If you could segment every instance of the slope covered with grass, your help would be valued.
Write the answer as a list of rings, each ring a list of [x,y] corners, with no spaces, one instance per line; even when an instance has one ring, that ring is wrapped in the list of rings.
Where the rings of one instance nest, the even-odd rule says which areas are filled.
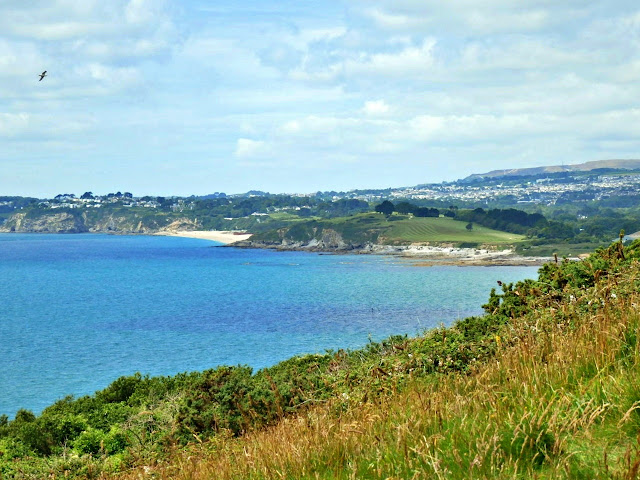
[[[525,236],[491,229],[478,225],[472,225],[471,229],[466,229],[467,223],[445,217],[430,217],[422,218],[414,217],[412,218],[404,218],[399,221],[392,222],[391,227],[382,234],[382,243],[425,243],[429,242],[440,243],[450,242],[455,243],[468,243],[501,245],[515,243],[523,240]]]
[[[504,285],[491,293],[483,316],[461,320],[452,327],[433,330],[417,338],[394,337],[361,350],[299,357],[255,373],[244,367],[231,367],[168,378],[124,377],[92,397],[62,400],[37,417],[24,412],[0,428],[0,468],[6,478],[164,478],[168,479],[253,478],[636,478],[640,467],[638,436],[640,429],[640,348],[638,330],[640,323],[640,242],[624,249],[617,243],[581,262],[544,265],[539,279]]]
[[[152,471],[161,478],[583,478],[637,478],[640,467],[640,379],[639,366],[640,244],[624,251],[615,246],[581,263],[544,266],[539,281],[519,283],[491,296],[485,325],[476,318],[408,342],[380,355],[379,366],[369,368],[369,381],[301,414],[283,420],[275,426],[237,439],[218,439],[172,457],[169,463],[153,466]],[[467,358],[467,368],[457,368],[462,350],[485,346],[484,356]],[[425,358],[422,344],[435,341],[451,347],[448,352],[432,350],[435,356]]]
[[[363,245],[368,243],[392,245],[407,245],[413,243],[427,243],[438,244],[442,243],[479,245],[483,244],[502,245],[510,245],[522,241],[524,236],[492,229],[474,224],[468,229],[468,223],[445,217],[416,217],[396,214],[388,216],[376,213],[366,213],[347,217],[320,220],[316,219],[299,222],[293,225],[254,235],[251,240],[255,242],[278,243],[308,243],[314,240],[322,240],[327,234],[338,235],[345,242],[352,245]]]

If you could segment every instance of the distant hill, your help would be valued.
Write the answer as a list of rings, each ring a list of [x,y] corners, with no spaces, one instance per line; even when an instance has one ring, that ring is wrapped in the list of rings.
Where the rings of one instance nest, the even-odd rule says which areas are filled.
[[[522,176],[533,176],[548,173],[571,172],[582,172],[600,169],[610,169],[633,170],[640,169],[640,160],[636,159],[629,159],[625,160],[619,159],[592,161],[579,164],[567,165],[544,166],[540,167],[494,170],[486,173],[470,175],[462,180],[469,181],[491,178]]]

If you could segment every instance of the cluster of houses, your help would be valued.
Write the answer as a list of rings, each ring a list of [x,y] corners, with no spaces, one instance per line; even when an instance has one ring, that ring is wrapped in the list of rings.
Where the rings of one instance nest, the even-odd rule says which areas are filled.
[[[561,199],[580,194],[582,199],[595,200],[616,196],[637,195],[640,190],[640,174],[629,174],[627,175],[575,176],[560,179],[550,178],[523,180],[516,182],[506,180],[502,183],[488,183],[472,184],[457,182],[437,184],[429,184],[412,187],[400,188],[376,192],[369,191],[365,193],[355,191],[335,195],[333,199],[354,198],[371,202],[387,199],[418,199],[475,202],[487,202],[503,197],[511,197],[515,203],[529,203],[554,205]]]
[[[38,205],[52,209],[65,208],[100,208],[105,205],[116,204],[120,204],[125,207],[133,207],[156,208],[161,205],[155,197],[141,197],[143,198],[134,197],[131,193],[127,192],[123,193],[119,192],[101,196],[95,196],[90,192],[86,192],[81,196],[76,198],[75,194],[62,194],[56,195],[53,199],[40,201]]]
[[[574,176],[557,179],[552,177],[527,180],[511,181],[506,177],[502,183],[491,182],[473,183],[455,182],[436,184],[429,184],[393,189],[340,192],[325,192],[332,200],[355,199],[371,202],[377,202],[387,199],[420,199],[449,201],[480,202],[484,203],[510,196],[514,203],[528,203],[552,205],[579,196],[583,200],[599,200],[604,198],[637,195],[640,190],[640,173],[624,175]],[[38,205],[52,209],[61,208],[99,208],[106,205],[117,204],[126,207],[158,208],[162,206],[169,207],[174,211],[192,210],[195,204],[191,201],[172,197],[169,206],[162,197],[135,197],[129,192],[110,193],[106,195],[94,195],[89,191],[78,197],[73,194],[60,194],[51,199],[40,201]],[[271,211],[298,210],[302,207],[280,207]],[[249,192],[240,196],[250,196],[268,195],[262,192]],[[313,196],[321,193],[316,194],[289,194],[293,196]],[[265,213],[256,212],[252,215],[265,215]]]

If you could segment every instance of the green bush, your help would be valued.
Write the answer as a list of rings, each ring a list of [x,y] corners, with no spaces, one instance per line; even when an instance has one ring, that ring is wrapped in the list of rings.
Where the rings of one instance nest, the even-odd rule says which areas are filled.
[[[105,453],[109,455],[113,455],[119,453],[123,451],[129,446],[130,442],[129,442],[126,434],[121,431],[118,427],[113,427],[107,435],[103,439],[103,445]]]
[[[104,432],[91,428],[82,433],[73,443],[74,449],[80,454],[98,454],[105,451],[104,444],[106,436]]]
[[[79,415],[69,414],[56,414],[52,415],[42,415],[39,420],[40,425],[54,446],[59,446],[64,445],[76,439],[88,426],[85,418]]]
[[[35,454],[35,452],[26,446],[26,445],[15,438],[0,438],[0,461],[7,461],[12,459],[30,456]]]

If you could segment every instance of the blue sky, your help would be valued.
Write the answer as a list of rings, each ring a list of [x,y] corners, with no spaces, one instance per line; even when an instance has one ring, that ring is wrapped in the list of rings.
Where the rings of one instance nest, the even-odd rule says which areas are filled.
[[[471,0],[216,1],[194,0],[0,0],[0,195],[52,196],[58,193],[131,191],[135,195],[189,195],[215,192],[239,193],[252,189],[292,193],[411,185],[455,179],[494,169],[640,157],[640,8],[635,1]],[[48,77],[38,83],[40,71],[48,70]]]

